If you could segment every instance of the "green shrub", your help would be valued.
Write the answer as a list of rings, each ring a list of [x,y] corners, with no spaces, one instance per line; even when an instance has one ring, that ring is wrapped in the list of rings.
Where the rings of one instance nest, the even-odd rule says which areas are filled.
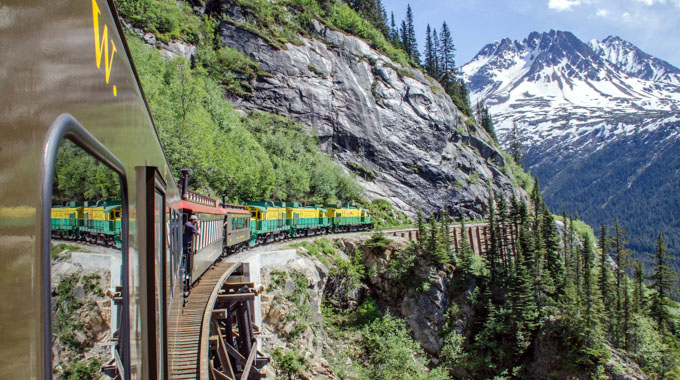
[[[393,227],[398,227],[411,225],[412,221],[403,213],[394,209],[393,205],[388,201],[384,199],[375,199],[366,207],[369,209],[369,213],[376,228]]]
[[[372,234],[370,239],[366,241],[367,242],[363,245],[367,248],[371,249],[384,250],[388,248],[391,243],[391,240],[387,238],[383,232],[377,231]]]
[[[279,370],[291,376],[299,374],[301,370],[307,366],[307,362],[304,355],[296,351],[292,350],[284,350],[280,348],[276,348],[272,353],[272,357],[276,362]]]
[[[101,376],[101,368],[103,363],[97,358],[92,357],[88,359],[76,361],[72,363],[63,369],[63,373],[59,374],[58,379],[61,380],[90,380],[99,379]]]
[[[362,329],[363,338],[361,344],[366,355],[365,361],[370,372],[370,378],[377,379],[447,379],[446,372],[440,369],[427,372],[426,359],[424,352],[418,343],[409,336],[404,321],[388,314],[375,320]]]
[[[160,41],[167,42],[173,39],[179,39],[196,44],[200,39],[200,30],[201,18],[195,14],[187,2],[177,2],[173,0],[115,0],[116,7],[120,15],[127,20],[134,26],[148,32],[152,32]]]
[[[318,68],[315,66],[309,63],[308,68],[311,72],[324,79],[326,79],[327,78],[325,74]]]

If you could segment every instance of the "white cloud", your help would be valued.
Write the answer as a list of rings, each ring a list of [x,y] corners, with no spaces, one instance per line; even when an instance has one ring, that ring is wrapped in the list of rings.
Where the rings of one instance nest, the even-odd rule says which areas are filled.
[[[549,0],[548,4],[548,8],[551,9],[558,11],[558,12],[572,10],[573,7],[581,4],[581,0]],[[655,0],[650,0],[653,1]]]
[[[631,18],[630,17],[630,14],[628,12],[624,12],[622,15],[622,18],[627,19]]]
[[[651,6],[655,4],[655,3],[664,4],[666,3],[666,0],[635,0],[648,6]]]
[[[596,11],[596,16],[605,18],[606,17],[609,15],[609,11],[605,9],[598,9],[597,13]]]

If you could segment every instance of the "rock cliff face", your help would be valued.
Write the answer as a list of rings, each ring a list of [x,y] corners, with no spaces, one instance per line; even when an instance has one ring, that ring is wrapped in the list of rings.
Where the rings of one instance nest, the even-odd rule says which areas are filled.
[[[220,7],[214,5],[207,9],[221,9],[230,20],[220,25],[220,33],[225,43],[252,57],[261,67],[273,75],[254,80],[252,96],[245,98],[230,98],[238,107],[271,112],[289,117],[310,127],[310,132],[318,135],[323,149],[334,156],[335,160],[358,174],[369,199],[386,198],[403,211],[412,214],[419,204],[428,212],[437,210],[447,203],[452,206],[456,215],[482,218],[489,186],[496,192],[511,196],[514,190],[510,179],[503,171],[504,161],[498,150],[487,143],[491,137],[467,120],[436,82],[417,71],[403,67],[377,52],[362,40],[331,29],[315,21],[315,38],[301,38],[301,45],[287,44],[283,51],[272,47],[262,38],[239,27],[239,20],[245,20],[242,9],[223,0]]]

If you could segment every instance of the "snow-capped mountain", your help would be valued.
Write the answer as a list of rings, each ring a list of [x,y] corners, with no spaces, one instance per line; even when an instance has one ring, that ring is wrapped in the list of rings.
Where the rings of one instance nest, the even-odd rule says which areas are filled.
[[[589,45],[597,55],[614,64],[617,69],[631,76],[650,81],[661,83],[666,83],[677,86],[680,85],[680,70],[666,62],[650,55],[642,51],[634,45],[615,36],[609,36],[602,41],[594,40],[590,40]]]
[[[592,224],[630,217],[632,223],[637,217],[628,214],[638,202],[646,203],[642,210],[651,213],[651,208],[658,208],[654,216],[666,215],[659,228],[673,228],[667,233],[680,234],[680,217],[668,214],[669,210],[680,213],[680,197],[676,194],[680,185],[680,161],[675,158],[680,150],[680,69],[643,51],[618,37],[611,36],[601,41],[593,40],[586,44],[569,32],[551,30],[546,33],[533,32],[522,41],[501,40],[487,45],[461,69],[467,83],[472,104],[482,101],[489,107],[501,144],[506,145],[510,128],[516,122],[523,135],[526,151],[525,166],[540,178],[547,203],[558,208],[565,204]],[[663,173],[665,181],[676,188],[658,185],[658,192],[649,192],[650,173]],[[646,242],[632,241],[638,250],[647,249]],[[676,238],[675,244],[680,249],[680,239]]]
[[[541,34],[534,32],[521,42],[506,39],[485,46],[472,61],[461,68],[474,105],[478,99],[484,101],[494,117],[500,137],[510,128],[513,121],[527,125],[526,131],[533,143],[540,144],[543,140],[569,133],[575,138],[584,133],[601,129],[606,126],[607,133],[615,133],[619,130],[630,131],[631,125],[622,126],[612,120],[623,121],[630,117],[639,118],[641,112],[658,119],[680,110],[680,70],[665,62],[644,53],[631,44],[616,37],[609,37],[601,42],[593,41],[589,45],[582,42],[570,32],[551,31]]]

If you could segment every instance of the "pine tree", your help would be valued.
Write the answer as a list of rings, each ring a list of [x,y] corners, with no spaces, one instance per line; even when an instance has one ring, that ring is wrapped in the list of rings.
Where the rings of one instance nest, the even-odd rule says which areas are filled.
[[[442,211],[441,218],[441,233],[440,233],[443,249],[447,256],[447,257],[452,258],[453,256],[453,252],[451,246],[451,238],[450,223],[450,219],[448,211],[448,206],[445,205]]]
[[[451,89],[457,84],[455,77],[456,77],[455,66],[455,48],[453,43],[453,39],[447,24],[445,21],[442,25],[439,37],[439,50],[438,48],[439,58],[440,81],[447,93],[451,93]]]
[[[467,286],[474,275],[474,267],[473,269],[474,261],[474,253],[471,248],[470,244],[467,237],[465,224],[462,220],[460,224],[461,228],[461,239],[460,246],[457,257],[457,263],[462,272],[462,282]]]
[[[512,287],[509,292],[512,304],[513,313],[519,319],[518,327],[523,330],[521,333],[525,335],[529,335],[536,325],[536,319],[538,315],[537,310],[537,306],[535,300],[535,291],[533,287],[533,278],[531,272],[525,264],[524,253],[518,248],[518,253],[513,266],[513,276]]]
[[[634,276],[635,280],[634,289],[633,308],[634,312],[639,314],[645,312],[645,305],[643,292],[645,276],[644,270],[642,264],[639,260],[635,260],[634,268]]]
[[[615,336],[615,343],[619,342],[621,338],[625,339],[625,334],[624,321],[626,312],[629,312],[624,307],[625,299],[627,296],[627,288],[624,287],[624,283],[627,279],[626,271],[629,264],[628,262],[630,254],[626,248],[625,232],[619,224],[617,219],[614,228],[614,233],[612,240],[617,267],[615,272],[616,274],[616,306],[617,330]]]
[[[513,121],[513,126],[510,132],[509,139],[509,148],[510,154],[515,162],[522,167],[524,167],[524,157],[523,136],[522,132],[515,121]]]
[[[384,8],[382,4],[382,0],[349,0],[348,3],[350,7],[366,19],[382,33],[385,38],[389,38],[390,32],[389,28],[387,27]]]
[[[497,203],[497,216],[498,220],[497,227],[497,233],[496,233],[498,248],[497,254],[502,264],[501,271],[501,276],[506,277],[509,271],[510,262],[509,247],[506,230],[508,220],[507,207],[504,195],[501,193]]]
[[[450,262],[450,257],[448,252],[445,252],[442,242],[440,231],[440,229],[437,225],[434,215],[432,215],[430,219],[428,235],[426,245],[426,249],[427,255],[432,263],[437,264],[444,264]]]
[[[599,245],[601,250],[600,255],[600,273],[598,281],[599,285],[599,291],[601,294],[605,312],[609,326],[611,327],[615,325],[616,308],[614,291],[612,288],[612,284],[609,259],[610,260],[609,254],[611,237],[610,236],[606,224],[602,221],[600,229]],[[613,332],[611,328],[609,331]]]
[[[400,40],[400,44],[403,50],[410,56],[410,50],[411,48],[409,44],[408,33],[408,28],[405,20],[402,20],[400,29],[399,30]]]
[[[489,241],[490,239],[489,249],[486,253],[486,262],[489,273],[489,281],[492,288],[499,286],[500,282],[500,272],[498,263],[499,247],[495,206],[493,200],[493,196],[490,192],[488,199],[487,209],[489,214],[488,219]]]
[[[430,25],[428,23],[426,30],[425,55],[425,70],[427,74],[434,77],[435,73],[435,56],[434,47]]]
[[[574,241],[575,237],[574,224],[574,219],[572,214],[569,220],[569,245],[570,255],[573,259],[575,282],[577,297],[580,301],[582,290],[582,264],[583,260],[581,256],[581,251],[577,249],[574,251]]]
[[[407,28],[406,33],[406,37],[408,41],[408,53],[413,59],[416,64],[420,64],[420,54],[418,50],[415,31],[414,23],[414,19],[413,12],[409,4],[407,5],[406,26]]]
[[[440,62],[440,43],[438,33],[436,28],[432,30],[433,50],[433,72],[432,76],[438,81],[441,81]]]
[[[622,311],[622,318],[621,329],[623,340],[623,347],[625,350],[629,350],[629,335],[632,313],[632,305],[630,295],[629,283],[629,279],[627,275],[624,275],[622,281],[623,302],[622,303],[623,310]]]
[[[563,292],[565,284],[565,276],[563,263],[559,256],[560,247],[559,244],[559,235],[556,228],[554,218],[547,208],[545,208],[542,216],[541,229],[542,240],[544,245],[545,252],[546,268],[550,277],[554,285],[554,289],[550,289],[548,293],[553,296],[556,301]]]
[[[460,95],[460,99],[464,102],[463,103],[468,110],[470,109],[470,104],[468,91],[464,80],[460,79],[458,82],[459,91]]]
[[[495,129],[492,118],[489,113],[488,107],[484,106],[483,106],[481,118],[481,124],[482,126],[493,139],[494,141],[498,142],[497,136],[495,132]]]
[[[418,249],[422,252],[424,248],[424,242],[426,239],[427,234],[426,233],[426,228],[424,219],[422,211],[422,207],[418,206],[417,213],[417,222],[418,244]]]
[[[399,31],[396,25],[395,20],[394,14],[392,11],[391,13],[390,30],[390,34],[389,38],[391,42],[395,47],[401,47],[399,35]]]
[[[563,224],[562,243],[563,241],[563,254],[564,264],[565,270],[569,271],[569,267],[570,257],[568,254],[568,247],[567,249],[568,241],[568,232],[567,227],[566,206],[563,204],[562,220]]]
[[[667,251],[664,239],[660,231],[657,241],[653,258],[655,263],[654,271],[649,278],[652,282],[652,288],[655,292],[651,297],[650,316],[655,319],[660,330],[665,329],[670,316],[667,309],[670,303],[669,296],[671,291],[675,289],[675,285],[678,277],[670,265],[671,257]]]
[[[592,243],[588,234],[586,234],[584,238],[582,255],[583,257],[583,293],[584,317],[587,328],[593,329],[596,324],[597,317],[595,307],[596,301],[596,297],[595,285],[593,279],[593,258]]]

